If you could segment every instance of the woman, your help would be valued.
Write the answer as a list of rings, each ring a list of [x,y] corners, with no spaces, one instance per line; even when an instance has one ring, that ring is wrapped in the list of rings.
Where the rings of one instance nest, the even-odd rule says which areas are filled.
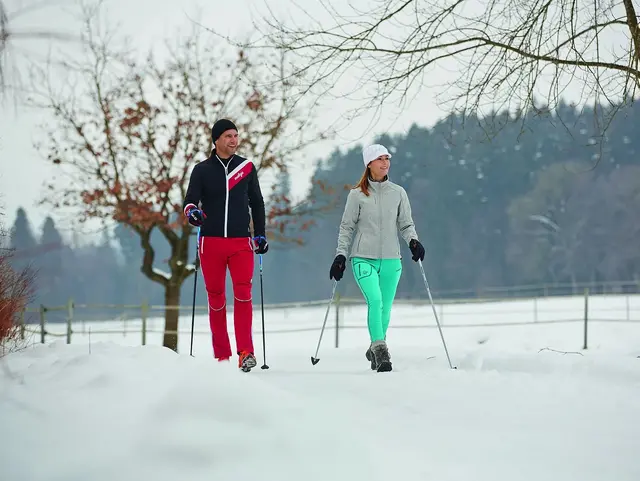
[[[371,369],[380,372],[392,370],[392,366],[386,342],[386,334],[390,319],[390,315],[402,269],[398,229],[409,247],[414,261],[424,260],[425,251],[418,238],[412,217],[410,203],[405,190],[400,186],[390,181],[388,177],[391,156],[384,146],[375,143],[363,149],[364,172],[358,184],[349,192],[340,226],[336,256],[330,270],[330,278],[338,281],[342,278],[350,245],[353,238],[350,258],[353,274],[368,306],[367,320],[371,344],[365,355],[371,363]]]

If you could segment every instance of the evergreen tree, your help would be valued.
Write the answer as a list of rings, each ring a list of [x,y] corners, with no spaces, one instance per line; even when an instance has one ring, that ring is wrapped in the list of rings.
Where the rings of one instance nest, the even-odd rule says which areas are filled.
[[[38,245],[31,225],[24,208],[21,207],[17,209],[15,221],[11,229],[10,240],[10,247],[16,250],[16,258],[23,252],[27,255],[35,249]]]
[[[40,241],[41,252],[37,262],[39,267],[38,286],[38,294],[41,302],[46,305],[63,305],[70,296],[73,276],[73,262],[71,262],[71,252],[65,244],[51,216],[47,216],[43,225]]]

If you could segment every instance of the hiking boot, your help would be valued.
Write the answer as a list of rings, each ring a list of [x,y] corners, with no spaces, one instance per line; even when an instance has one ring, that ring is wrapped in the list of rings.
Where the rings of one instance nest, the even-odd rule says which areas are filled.
[[[241,370],[245,372],[249,372],[252,368],[256,366],[257,362],[255,357],[253,353],[242,351],[239,355],[239,360],[238,365]]]
[[[392,370],[392,366],[388,349],[385,341],[376,341],[372,343],[370,349],[373,355],[372,359],[372,366],[375,362],[375,370],[378,372],[387,372]]]
[[[366,352],[365,356],[368,361],[370,361],[370,366],[371,370],[376,370],[376,365],[373,354],[370,347],[369,347]]]

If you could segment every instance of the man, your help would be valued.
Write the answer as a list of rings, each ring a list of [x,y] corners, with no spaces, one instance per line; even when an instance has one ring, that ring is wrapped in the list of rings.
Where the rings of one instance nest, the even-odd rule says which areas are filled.
[[[236,154],[238,146],[238,131],[234,123],[227,119],[221,119],[212,126],[212,139],[214,147],[209,158],[196,164],[192,172],[183,206],[183,211],[190,224],[201,228],[198,246],[202,272],[208,296],[209,316],[214,356],[220,361],[230,360],[232,354],[227,326],[225,286],[227,266],[231,274],[234,297],[234,322],[237,353],[239,357],[238,367],[247,372],[256,365],[252,334],[252,281],[254,269],[253,252],[264,254],[269,249],[265,234],[265,208],[256,169],[252,162]],[[255,237],[251,240],[249,208],[251,212]]]

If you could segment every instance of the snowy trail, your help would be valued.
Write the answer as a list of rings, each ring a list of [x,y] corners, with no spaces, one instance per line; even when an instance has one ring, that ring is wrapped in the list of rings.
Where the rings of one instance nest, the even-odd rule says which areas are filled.
[[[630,355],[595,352],[579,356],[551,352],[511,352],[483,347],[457,359],[458,370],[449,370],[441,350],[429,361],[421,351],[397,348],[392,354],[396,372],[380,374],[369,371],[362,348],[321,349],[319,365],[311,366],[309,349],[280,349],[273,342],[268,361],[272,369],[243,374],[234,365],[213,363],[201,347],[197,358],[156,347],[127,347],[108,342],[93,345],[90,355],[86,345],[42,344],[4,359],[0,377],[0,424],[11,440],[0,451],[3,481],[80,480],[199,480],[251,479],[268,481],[353,480],[374,481],[406,478],[443,481],[537,481],[547,479],[591,481],[640,479],[640,408],[640,360]]]
[[[527,480],[552,479],[640,479],[640,459],[637,454],[640,436],[636,428],[640,422],[637,397],[640,392],[640,363],[634,358],[615,359],[602,355],[573,357],[551,352],[523,355],[518,358],[495,355],[472,356],[460,363],[457,371],[448,370],[445,359],[426,361],[415,355],[395,354],[396,364],[423,367],[403,368],[389,376],[375,374],[365,375],[367,369],[361,369],[358,375],[337,375],[341,365],[358,364],[355,352],[332,354],[331,360],[314,375],[312,368],[300,370],[300,377],[313,385],[314,396],[351,412],[375,430],[375,437],[381,440],[402,439],[402,450],[417,448],[416,459],[406,473],[413,476],[411,469],[421,467],[433,476],[425,479]],[[288,372],[280,375],[274,373],[275,383],[295,393],[300,387]],[[366,365],[361,353],[360,365]]]

